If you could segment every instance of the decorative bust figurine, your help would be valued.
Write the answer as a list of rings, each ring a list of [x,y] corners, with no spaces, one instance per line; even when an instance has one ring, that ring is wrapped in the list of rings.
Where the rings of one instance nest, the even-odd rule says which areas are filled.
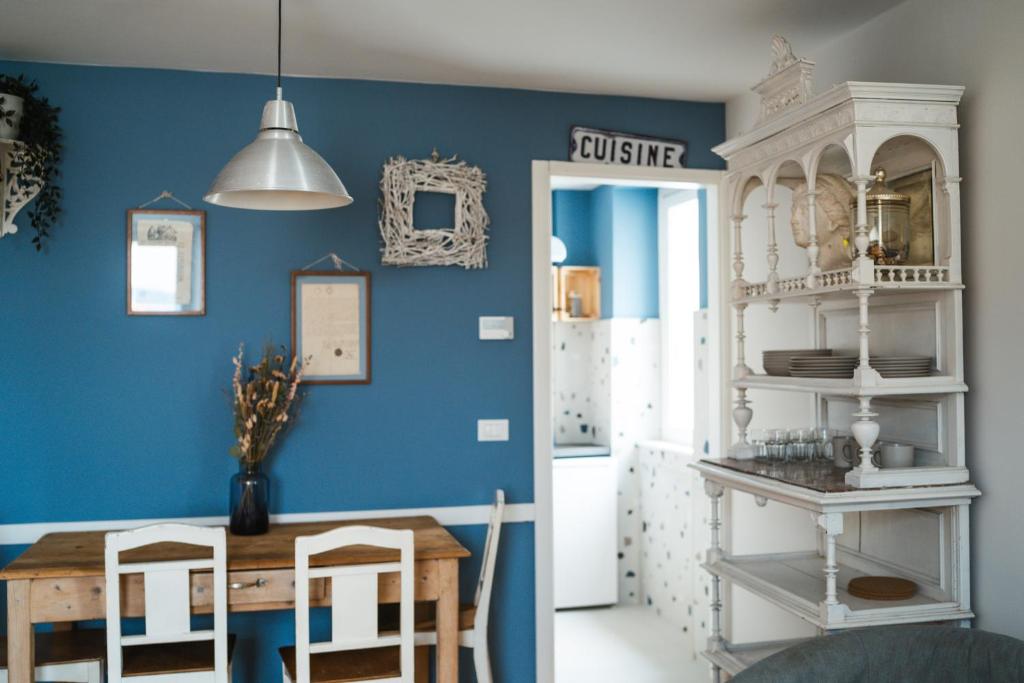
[[[853,235],[850,203],[855,194],[850,185],[840,176],[828,174],[817,175],[816,186],[816,231],[819,248],[818,262],[821,269],[826,271],[850,266],[852,259],[849,245]],[[784,183],[793,190],[792,200],[791,225],[795,243],[799,246],[806,248],[811,240],[808,219],[808,198],[806,181],[798,181],[793,184]]]

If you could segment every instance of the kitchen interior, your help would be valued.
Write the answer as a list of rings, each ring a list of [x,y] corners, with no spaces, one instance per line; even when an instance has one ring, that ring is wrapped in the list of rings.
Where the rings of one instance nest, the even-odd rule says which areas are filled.
[[[699,186],[648,187],[568,181],[552,191],[552,356],[554,576],[556,679],[564,682],[587,680],[679,681],[707,678],[707,666],[697,657],[707,637],[707,574],[700,570],[698,554],[706,545],[703,518],[707,507],[695,472],[686,466],[706,448],[705,419],[707,382],[706,237],[708,194]]]

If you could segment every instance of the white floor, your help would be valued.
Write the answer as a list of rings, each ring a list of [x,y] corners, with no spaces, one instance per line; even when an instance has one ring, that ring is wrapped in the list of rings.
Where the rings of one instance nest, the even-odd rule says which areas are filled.
[[[692,651],[692,647],[673,624],[659,617],[651,610],[638,606],[614,606],[616,607],[560,611],[555,614],[555,657],[556,683],[704,683],[710,681],[710,669],[707,661]]]

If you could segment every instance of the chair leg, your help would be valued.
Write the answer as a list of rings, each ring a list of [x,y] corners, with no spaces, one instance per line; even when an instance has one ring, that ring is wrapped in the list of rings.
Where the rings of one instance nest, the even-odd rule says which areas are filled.
[[[293,683],[288,673],[286,666],[282,662],[282,679],[284,683]]]
[[[491,666],[486,638],[482,638],[474,644],[473,651],[474,666],[478,683],[493,683]]]
[[[430,646],[420,646],[415,648],[415,683],[429,683],[430,669]]]

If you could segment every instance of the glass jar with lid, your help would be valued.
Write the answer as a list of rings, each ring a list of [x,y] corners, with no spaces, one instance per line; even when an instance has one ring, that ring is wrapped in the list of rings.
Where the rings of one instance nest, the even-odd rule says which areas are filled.
[[[897,265],[905,263],[909,254],[911,236],[910,221],[910,196],[892,190],[886,183],[886,172],[880,168],[874,172],[874,183],[866,195],[867,223],[869,242],[868,254],[879,264],[888,265]],[[856,197],[851,203],[852,208],[856,211]]]

